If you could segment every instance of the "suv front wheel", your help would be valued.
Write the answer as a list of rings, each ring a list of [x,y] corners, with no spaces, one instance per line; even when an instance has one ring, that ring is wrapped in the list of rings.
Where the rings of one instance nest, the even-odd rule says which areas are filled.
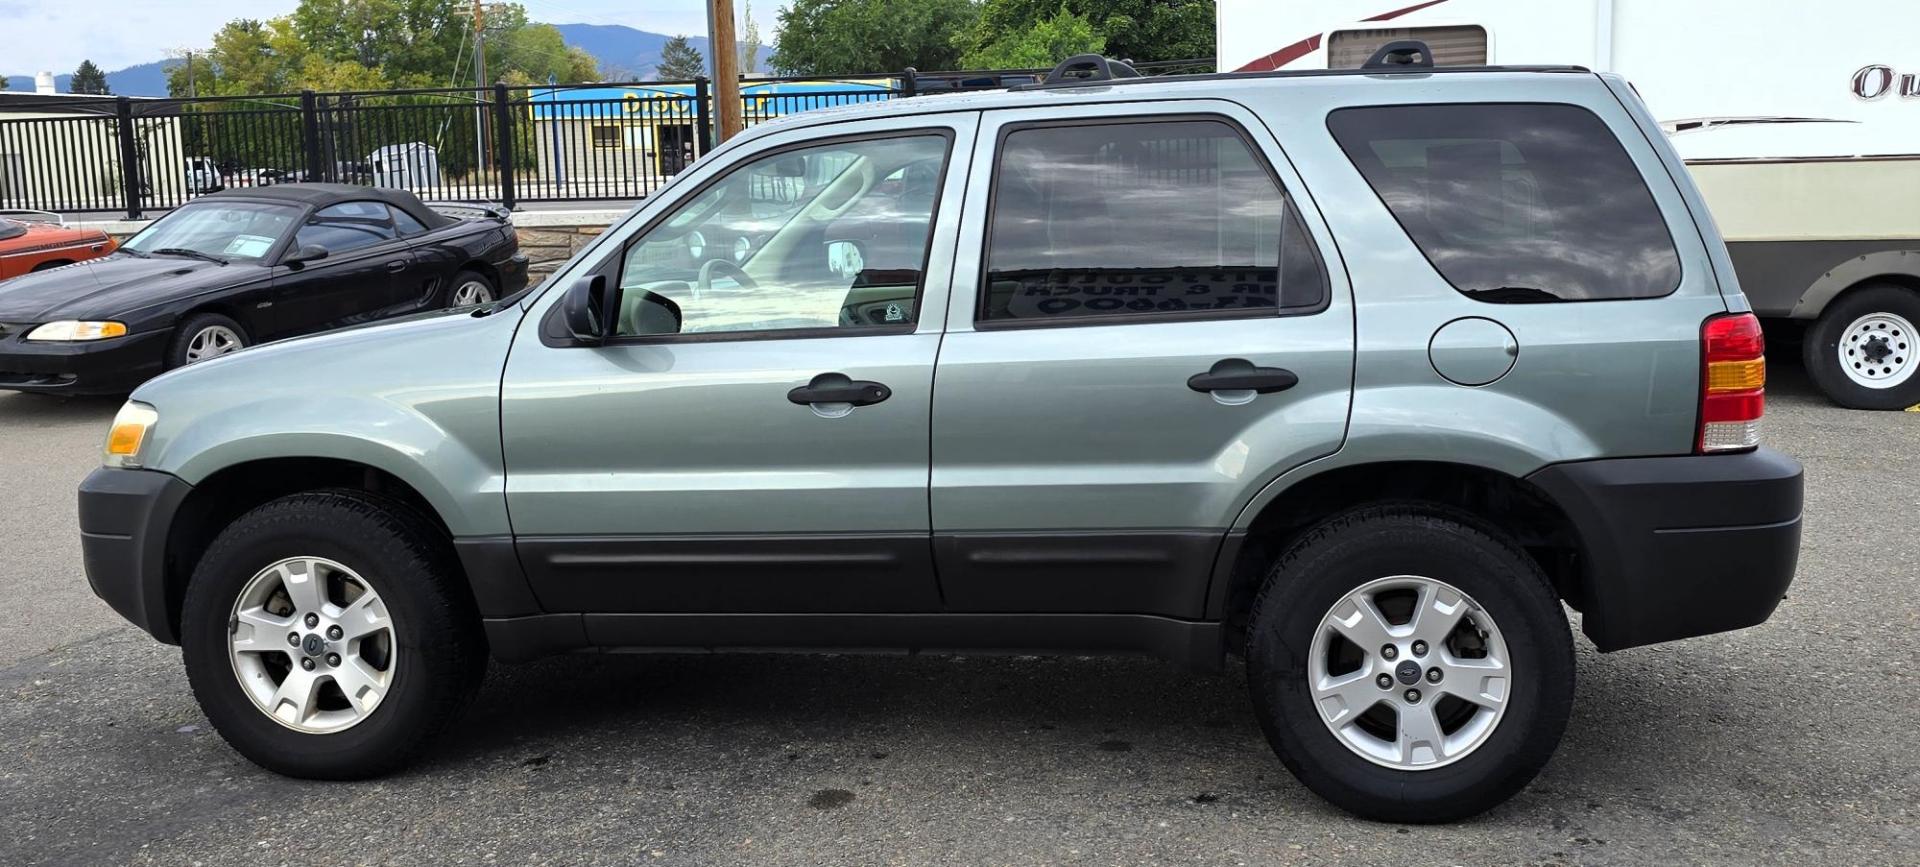
[[[193,692],[212,725],[237,751],[261,766],[287,775],[318,779],[356,779],[379,775],[402,765],[468,703],[485,671],[486,652],[472,603],[458,586],[455,562],[430,525],[404,505],[358,492],[330,491],[292,495],[263,505],[238,518],[218,536],[194,570],[184,599],[181,631],[184,660]]]
[[[1368,818],[1397,822],[1444,822],[1479,814],[1523,788],[1547,762],[1562,735],[1572,703],[1574,670],[1570,632],[1556,596],[1538,565],[1514,543],[1465,515],[1434,506],[1372,506],[1333,518],[1306,533],[1275,564],[1253,606],[1246,652],[1251,695],[1268,741],[1285,765],[1310,789],[1342,808]]]

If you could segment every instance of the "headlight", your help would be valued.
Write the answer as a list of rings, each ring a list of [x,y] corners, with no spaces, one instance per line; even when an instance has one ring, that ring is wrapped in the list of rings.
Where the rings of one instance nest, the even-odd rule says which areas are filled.
[[[752,249],[752,243],[749,238],[742,236],[737,239],[734,245],[733,252],[733,257],[736,262],[744,262]]]
[[[698,260],[702,259],[705,251],[706,241],[703,234],[696,230],[688,233],[685,238],[689,252],[693,259]]]
[[[141,453],[149,433],[158,420],[158,413],[153,407],[128,400],[121,408],[114,419],[105,445],[103,462],[107,467],[136,468],[142,466]]]
[[[30,331],[25,339],[29,341],[67,342],[98,340],[123,336],[128,332],[124,323],[109,321],[69,321],[48,322]]]

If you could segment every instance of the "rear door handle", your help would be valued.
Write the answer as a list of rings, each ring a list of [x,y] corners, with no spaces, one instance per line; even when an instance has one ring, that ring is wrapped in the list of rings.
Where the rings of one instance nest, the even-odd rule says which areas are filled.
[[[1262,394],[1284,391],[1296,385],[1300,379],[1294,372],[1283,368],[1256,366],[1246,359],[1228,358],[1216,362],[1208,372],[1194,375],[1187,380],[1188,388],[1201,392],[1250,392]]]
[[[787,395],[789,401],[796,404],[812,406],[818,412],[825,413],[822,408],[835,410],[876,404],[891,397],[891,389],[880,382],[850,379],[844,373],[830,372],[817,375],[805,386],[793,388]]]
[[[386,269],[392,273],[398,273],[404,271],[408,266],[407,260],[394,260],[386,263]]]

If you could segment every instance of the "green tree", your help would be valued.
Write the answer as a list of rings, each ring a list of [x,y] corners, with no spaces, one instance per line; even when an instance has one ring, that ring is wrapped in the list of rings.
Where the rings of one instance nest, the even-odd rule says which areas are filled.
[[[686,36],[680,35],[672,38],[662,48],[660,60],[655,69],[657,79],[668,81],[690,80],[705,73],[705,61],[699,52],[690,45]]]
[[[757,71],[759,55],[763,47],[758,26],[753,16],[751,0],[745,0],[742,15],[744,19],[743,32],[740,51],[741,55],[740,69],[745,73],[752,73]]]
[[[1051,18],[1037,22],[1026,30],[1007,34],[989,45],[968,52],[961,59],[962,66],[972,69],[1003,69],[1048,68],[1073,55],[1085,53],[1104,53],[1107,42],[1086,17],[1075,14],[1062,5]]]
[[[1011,37],[1017,38],[1031,30],[1040,22],[1056,17],[1056,8],[1063,8],[1085,18],[1105,40],[1105,52],[1110,56],[1142,62],[1211,57],[1215,55],[1215,5],[1213,0],[1064,0],[984,0],[977,21],[958,39],[962,54],[987,51],[988,47]]]
[[[955,68],[962,52],[957,38],[973,26],[979,11],[973,0],[795,0],[779,12],[780,34],[772,65],[782,73],[802,75],[841,75],[894,71],[909,66],[930,70]]]
[[[600,78],[596,60],[584,51],[566,45],[558,29],[548,24],[527,24],[490,39],[489,50],[489,70],[499,69],[498,80],[514,83],[544,83],[553,80],[564,83],[596,82]]]
[[[71,78],[69,92],[79,94],[107,95],[111,93],[105,73],[88,59],[83,59]]]

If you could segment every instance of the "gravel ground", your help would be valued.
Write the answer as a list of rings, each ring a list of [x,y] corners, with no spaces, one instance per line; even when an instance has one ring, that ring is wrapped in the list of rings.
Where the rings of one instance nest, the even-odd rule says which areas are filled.
[[[1139,864],[1573,864],[1883,865],[1920,863],[1913,781],[1920,777],[1920,607],[1915,594],[1920,558],[1909,518],[1920,504],[1920,414],[1846,412],[1825,405],[1791,368],[1776,371],[1768,440],[1808,464],[1808,520],[1799,578],[1771,622],[1742,632],[1601,656],[1582,644],[1574,721],[1555,759],[1529,790],[1482,818],[1449,827],[1403,827],[1355,821],[1308,794],[1270,755],[1251,717],[1237,665],[1221,676],[1190,675],[1152,660],[831,656],[573,657],[495,668],[476,706],[422,765],[377,783],[329,784],[282,779],[245,763],[213,734],[189,694],[176,652],[121,622],[88,592],[79,563],[73,496],[116,404],[0,395],[0,590],[10,602],[0,626],[0,864]]]

